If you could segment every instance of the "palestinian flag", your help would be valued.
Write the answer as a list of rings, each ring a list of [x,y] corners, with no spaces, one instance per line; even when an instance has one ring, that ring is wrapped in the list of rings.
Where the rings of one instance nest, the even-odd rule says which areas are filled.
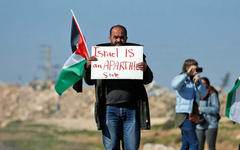
[[[82,79],[83,76],[84,66],[86,62],[86,58],[90,57],[89,56],[88,50],[86,45],[85,40],[83,36],[79,26],[72,10],[72,16],[73,14],[72,22],[71,41],[71,45],[73,54],[71,55],[65,63],[58,77],[55,87],[56,92],[60,95],[67,89]]]
[[[225,116],[231,119],[232,121],[240,123],[240,76],[239,78],[232,90],[228,93],[226,107],[226,111]]]

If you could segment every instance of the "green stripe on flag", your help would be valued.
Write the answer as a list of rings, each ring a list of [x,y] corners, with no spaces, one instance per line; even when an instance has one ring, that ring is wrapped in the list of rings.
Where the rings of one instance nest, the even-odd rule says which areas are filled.
[[[62,70],[59,75],[58,79],[55,85],[55,89],[58,94],[61,95],[62,95],[63,92],[74,84],[81,79],[82,79],[83,76],[84,66],[86,62],[86,60],[84,60],[67,68],[63,69]]]
[[[237,83],[228,94],[227,99],[226,105],[226,109],[225,116],[229,118],[230,118],[230,113],[231,107],[235,101],[236,97],[236,89],[239,87],[240,83],[240,79]]]

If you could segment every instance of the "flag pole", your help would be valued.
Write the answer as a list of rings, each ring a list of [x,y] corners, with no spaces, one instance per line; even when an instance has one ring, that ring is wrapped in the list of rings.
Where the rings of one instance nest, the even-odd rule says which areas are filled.
[[[75,21],[77,25],[77,29],[78,28],[81,35],[83,36],[82,32],[76,18],[72,9],[70,9],[70,10]],[[83,38],[84,44],[87,49],[88,56],[90,56],[89,53],[86,43],[84,36]]]

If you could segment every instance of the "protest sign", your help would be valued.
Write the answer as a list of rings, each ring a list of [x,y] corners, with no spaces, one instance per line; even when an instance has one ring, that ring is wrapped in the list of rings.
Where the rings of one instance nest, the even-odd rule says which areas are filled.
[[[143,71],[139,70],[136,66],[137,63],[142,62],[143,62],[143,46],[93,46],[92,49],[92,56],[97,56],[95,57],[99,60],[95,61],[92,61],[91,66],[91,79],[143,79]]]

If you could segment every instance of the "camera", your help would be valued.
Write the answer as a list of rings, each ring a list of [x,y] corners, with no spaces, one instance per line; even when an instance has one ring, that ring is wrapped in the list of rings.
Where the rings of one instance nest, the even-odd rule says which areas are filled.
[[[203,71],[203,68],[201,67],[197,67],[196,70],[197,73],[199,73]]]

